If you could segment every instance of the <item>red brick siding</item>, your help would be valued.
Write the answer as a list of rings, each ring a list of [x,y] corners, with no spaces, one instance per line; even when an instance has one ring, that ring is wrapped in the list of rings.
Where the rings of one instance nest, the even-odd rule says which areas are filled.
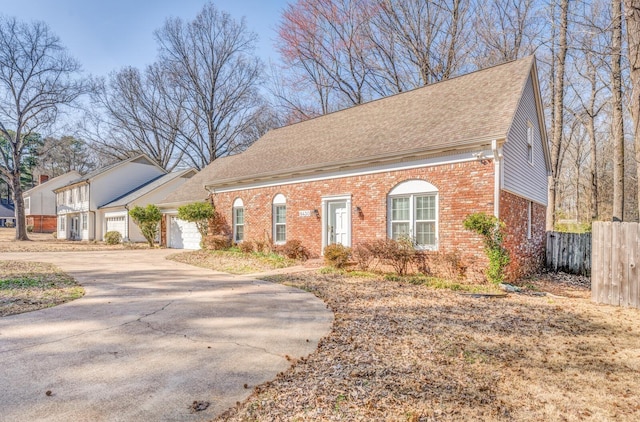
[[[403,181],[414,179],[426,180],[439,190],[439,249],[445,251],[459,249],[464,255],[484,258],[482,244],[479,238],[463,228],[462,222],[469,213],[482,211],[492,215],[494,196],[494,167],[491,161],[480,162],[473,161],[461,163],[441,165],[415,169],[394,171],[272,187],[256,188],[217,194],[213,197],[214,204],[229,230],[232,220],[232,204],[237,197],[243,200],[245,211],[245,240],[263,240],[267,237],[272,239],[272,201],[276,194],[281,193],[287,198],[287,239],[298,239],[316,255],[320,255],[322,244],[322,234],[321,219],[314,216],[300,218],[299,211],[316,209],[321,213],[321,200],[324,195],[352,195],[352,245],[387,237],[387,195],[392,188]],[[355,211],[356,207],[361,207],[362,216]]]
[[[48,215],[29,215],[26,219],[27,225],[33,225],[33,232],[40,233],[54,233],[57,229],[57,217]]]
[[[510,251],[511,262],[508,268],[508,279],[513,280],[535,272],[541,269],[543,262],[546,238],[545,228],[546,224],[546,207],[536,203],[532,203],[532,214],[531,239],[527,239],[528,200],[506,191],[502,190],[500,200],[500,218],[506,225],[506,233],[504,241],[505,247]]]

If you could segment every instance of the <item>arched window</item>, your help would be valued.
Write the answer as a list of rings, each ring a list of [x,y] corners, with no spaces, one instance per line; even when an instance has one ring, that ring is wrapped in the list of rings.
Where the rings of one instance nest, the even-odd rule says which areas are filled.
[[[244,237],[244,206],[243,202],[241,198],[236,198],[233,204],[233,236],[234,242],[238,243],[243,241]]]
[[[396,185],[388,194],[388,205],[389,237],[396,240],[406,237],[411,238],[419,249],[437,249],[438,234],[438,191],[436,187],[424,180],[409,180]]]
[[[281,194],[277,194],[273,200],[273,239],[275,244],[282,244],[286,243],[286,200],[285,196]]]

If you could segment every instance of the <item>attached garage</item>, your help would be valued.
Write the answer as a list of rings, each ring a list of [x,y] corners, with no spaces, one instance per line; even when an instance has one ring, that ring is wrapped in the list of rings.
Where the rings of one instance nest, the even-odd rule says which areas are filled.
[[[195,223],[185,221],[180,219],[175,216],[170,216],[168,243],[169,248],[184,249],[200,249],[201,236],[195,224]]]
[[[113,231],[119,231],[123,238],[126,238],[126,216],[115,216],[113,217],[106,217],[106,232]]]

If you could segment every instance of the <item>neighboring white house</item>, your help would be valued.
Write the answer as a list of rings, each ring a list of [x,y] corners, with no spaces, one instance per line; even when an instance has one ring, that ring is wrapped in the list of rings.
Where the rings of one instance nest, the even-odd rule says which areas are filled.
[[[202,202],[207,200],[209,193],[204,187],[205,182],[211,179],[210,174],[218,165],[230,159],[230,157],[222,157],[216,159],[214,162],[196,174],[178,189],[168,195],[157,204],[163,214],[163,221],[161,227],[161,241],[162,245],[172,248],[181,249],[200,249],[201,236],[194,223],[182,220],[177,217],[177,209],[181,206],[196,202]]]
[[[48,233],[55,232],[57,224],[56,197],[54,190],[66,185],[72,181],[81,177],[80,173],[74,170],[43,182],[36,186],[24,192],[23,197],[25,208],[26,224],[32,227],[34,232]]]
[[[57,235],[59,239],[84,240],[102,240],[107,226],[114,227],[120,223],[124,224],[124,220],[120,218],[105,219],[104,214],[99,208],[133,191],[168,173],[144,154],[94,171],[59,188],[55,189],[57,206]]]
[[[128,214],[128,211],[137,206],[145,207],[150,204],[155,204],[177,189],[197,173],[195,169],[188,169],[186,170],[178,171],[163,175],[136,189],[104,205],[99,207],[99,213],[102,217],[103,225],[103,232],[112,231],[117,231],[121,233],[123,239],[135,242],[143,242],[145,239],[140,230]]]

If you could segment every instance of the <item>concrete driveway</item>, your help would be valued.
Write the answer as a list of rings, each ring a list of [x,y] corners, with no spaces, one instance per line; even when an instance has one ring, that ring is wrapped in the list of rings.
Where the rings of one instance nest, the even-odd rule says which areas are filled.
[[[320,338],[329,332],[333,317],[320,300],[308,293],[258,280],[215,272],[165,260],[170,250],[130,250],[124,251],[25,253],[2,253],[0,258],[54,263],[76,278],[86,289],[86,297],[60,306],[35,312],[0,318],[0,421],[179,421],[208,420],[247,397],[253,386],[271,379],[291,365],[286,356],[301,357],[314,351]],[[189,408],[195,400],[211,403],[206,410],[194,412]]]

